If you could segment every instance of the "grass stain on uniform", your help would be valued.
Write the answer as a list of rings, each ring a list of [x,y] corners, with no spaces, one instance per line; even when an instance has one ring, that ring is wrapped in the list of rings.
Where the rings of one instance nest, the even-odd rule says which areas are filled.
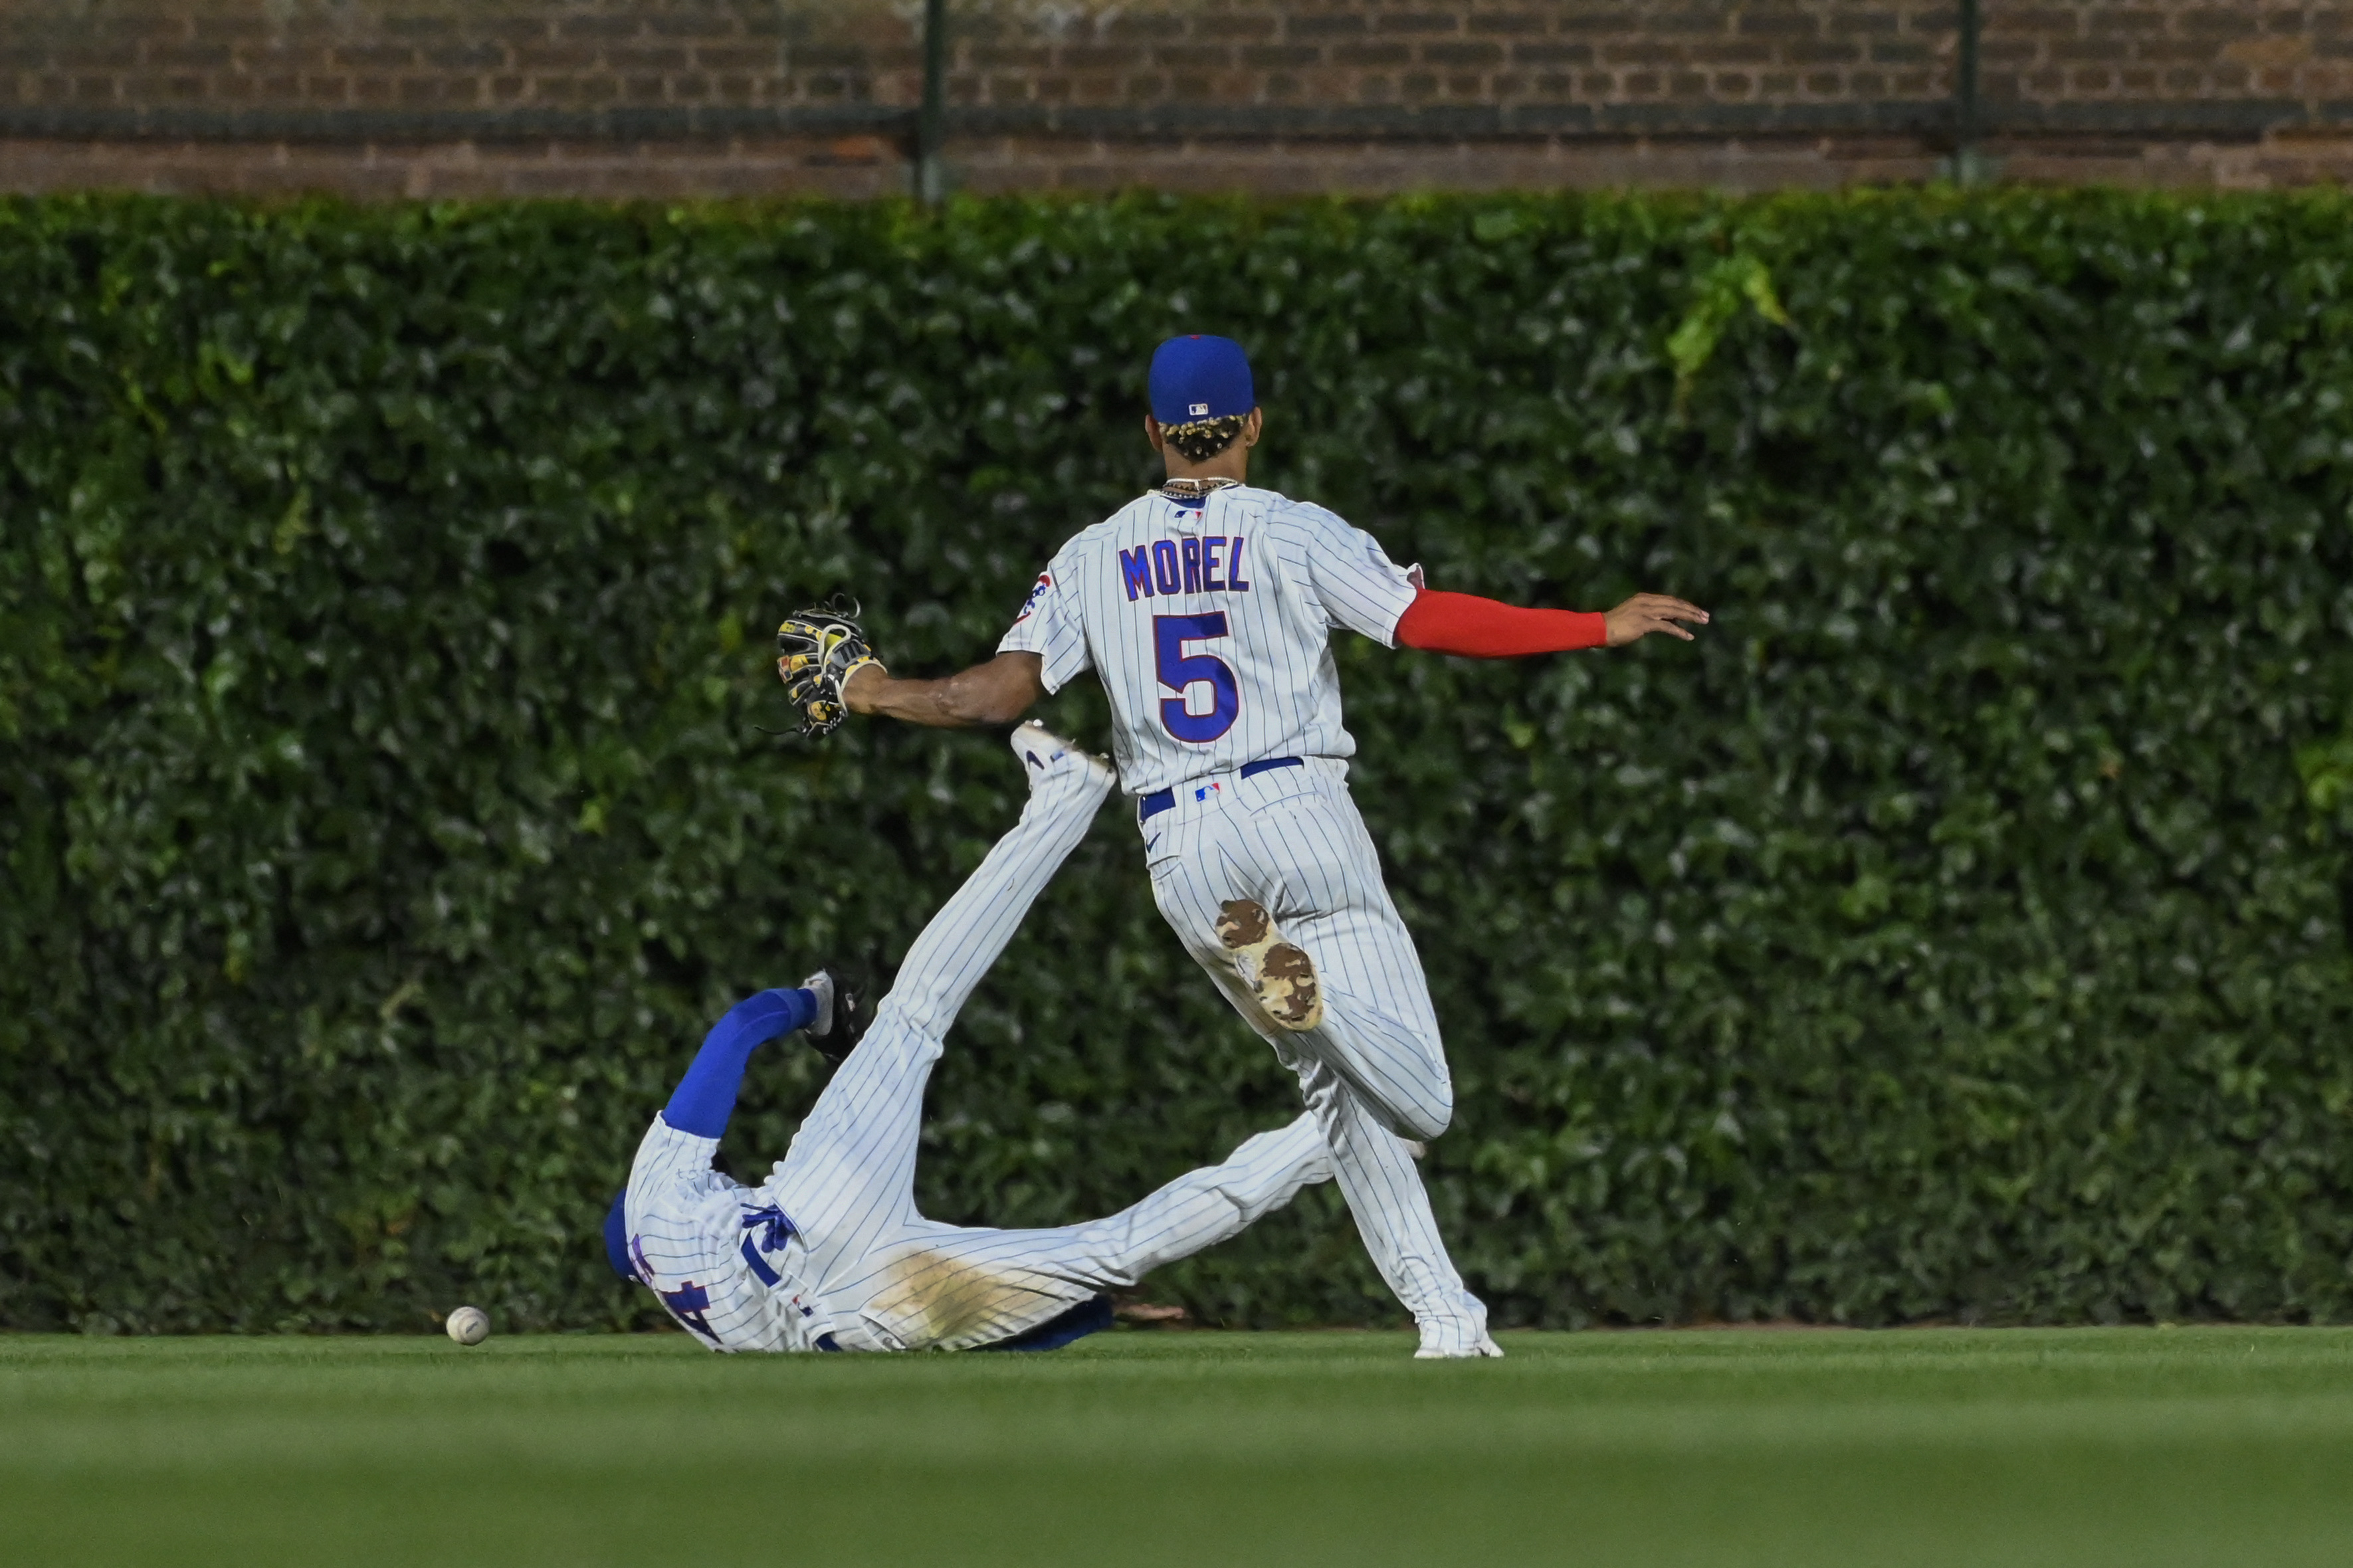
[[[884,1284],[870,1300],[864,1313],[881,1322],[909,1349],[964,1349],[1024,1331],[1086,1299],[1028,1270],[987,1271],[966,1261],[919,1249],[886,1265]]]

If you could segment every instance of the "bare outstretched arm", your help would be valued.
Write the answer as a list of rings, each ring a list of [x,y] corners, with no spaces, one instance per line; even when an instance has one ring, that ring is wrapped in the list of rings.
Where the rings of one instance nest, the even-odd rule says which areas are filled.
[[[1012,651],[944,679],[902,679],[890,676],[881,666],[870,665],[852,672],[843,689],[843,700],[851,711],[890,717],[929,727],[965,728],[1014,723],[1046,694],[1041,674],[1042,659],[1037,653]]]

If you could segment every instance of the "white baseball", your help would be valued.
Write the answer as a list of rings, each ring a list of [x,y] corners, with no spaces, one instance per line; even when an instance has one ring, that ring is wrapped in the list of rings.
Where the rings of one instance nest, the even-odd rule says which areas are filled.
[[[449,1338],[459,1344],[468,1346],[479,1344],[490,1336],[490,1322],[486,1313],[474,1306],[460,1306],[452,1310],[446,1320],[445,1330]]]

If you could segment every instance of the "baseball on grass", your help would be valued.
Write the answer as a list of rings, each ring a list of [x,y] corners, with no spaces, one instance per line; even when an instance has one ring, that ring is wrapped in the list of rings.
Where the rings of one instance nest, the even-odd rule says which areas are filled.
[[[450,1339],[461,1345],[470,1346],[482,1342],[490,1334],[490,1323],[486,1313],[474,1306],[461,1306],[449,1312],[445,1323],[445,1330]]]

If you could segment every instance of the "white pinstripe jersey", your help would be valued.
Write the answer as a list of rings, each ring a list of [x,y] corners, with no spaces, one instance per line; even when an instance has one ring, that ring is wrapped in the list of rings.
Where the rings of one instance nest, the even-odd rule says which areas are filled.
[[[1261,489],[1239,485],[1211,491],[1205,505],[1187,505],[1151,491],[1067,542],[1042,574],[998,651],[1038,652],[1049,692],[1093,668],[1108,693],[1114,718],[1113,749],[1125,791],[1138,795],[1261,760],[1291,756],[1349,757],[1356,746],[1345,729],[1329,631],[1342,626],[1391,647],[1397,621],[1415,597],[1419,574],[1393,565],[1374,538],[1324,509]]]
[[[711,1168],[719,1140],[678,1131],[658,1114],[642,1142],[631,1171],[624,1210],[631,1259],[672,1317],[710,1348],[731,1352],[804,1352],[832,1327],[796,1268],[805,1252],[789,1222],[764,1189],[747,1188]]]

